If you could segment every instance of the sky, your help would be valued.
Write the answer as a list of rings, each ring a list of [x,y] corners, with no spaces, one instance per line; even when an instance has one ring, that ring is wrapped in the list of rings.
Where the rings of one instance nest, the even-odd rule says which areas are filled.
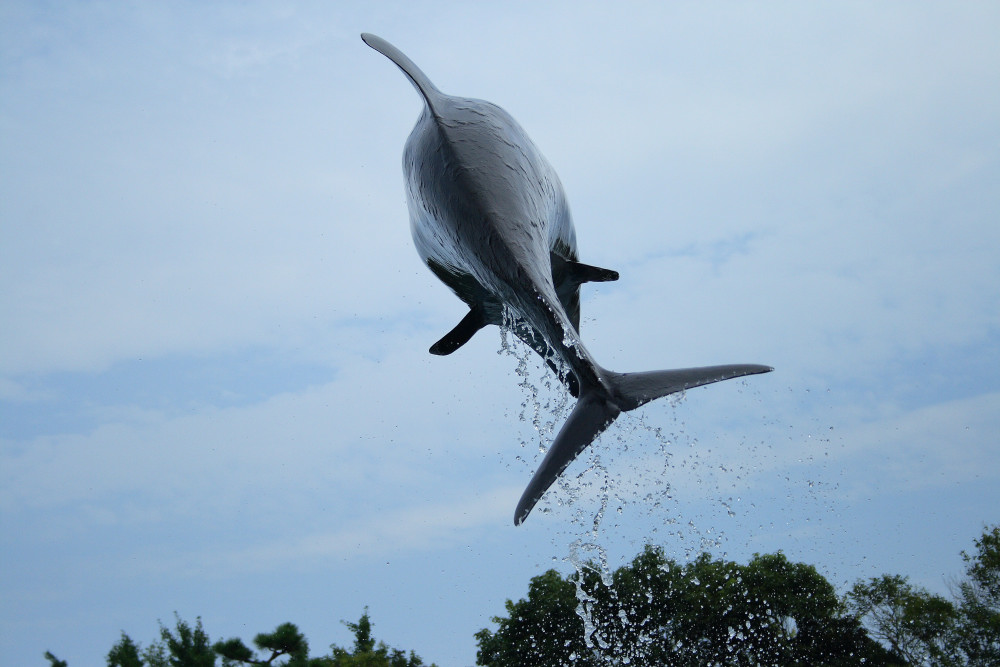
[[[856,580],[893,572],[944,596],[962,572],[961,554],[1000,515],[1000,41],[1000,8],[994,3],[511,3],[7,2],[0,8],[0,664],[43,664],[46,649],[75,666],[98,665],[123,631],[145,646],[157,638],[157,622],[200,617],[212,639],[253,636],[288,621],[298,624],[317,655],[353,639],[345,625],[369,609],[376,637],[446,667],[475,663],[474,634],[549,567],[567,573],[589,558],[617,568],[652,542],[681,562],[703,551],[737,561],[778,550],[818,568],[842,593]],[[734,362],[771,364],[774,373],[703,387],[626,415],[572,465],[521,527],[512,526],[514,506],[571,404],[532,357],[489,327],[451,357],[432,357],[426,349],[464,316],[465,308],[420,262],[410,240],[400,163],[402,148],[422,103],[395,65],[361,43],[360,32],[378,33],[409,55],[444,92],[494,101],[516,117],[561,176],[573,211],[582,261],[620,271],[619,282],[583,286],[581,337],[601,365],[621,372]]]

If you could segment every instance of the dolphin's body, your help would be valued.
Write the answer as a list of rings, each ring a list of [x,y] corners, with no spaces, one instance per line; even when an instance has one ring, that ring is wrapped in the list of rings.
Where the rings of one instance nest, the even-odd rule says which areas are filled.
[[[425,101],[424,109],[406,143],[403,158],[411,231],[417,249],[427,266],[471,308],[459,324],[429,349],[434,354],[451,354],[487,324],[502,325],[505,309],[512,315],[514,333],[542,356],[579,400],[520,499],[513,522],[519,525],[567,465],[624,411],[632,410],[654,399],[697,386],[772,370],[763,365],[730,365],[639,373],[615,373],[599,366],[579,339],[579,287],[584,282],[617,280],[617,272],[579,263],[575,233],[563,189],[555,172],[515,120],[501,108],[481,100],[454,97],[441,93],[409,58],[382,38],[366,33],[361,35],[364,42],[390,59],[405,73]]]

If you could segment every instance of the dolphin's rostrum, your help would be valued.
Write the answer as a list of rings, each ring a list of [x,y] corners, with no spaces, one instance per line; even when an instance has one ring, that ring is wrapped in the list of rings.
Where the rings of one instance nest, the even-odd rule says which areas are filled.
[[[654,399],[697,386],[772,370],[769,366],[741,364],[636,373],[615,373],[599,366],[579,339],[580,285],[585,282],[618,280],[617,272],[584,264],[578,261],[575,234],[563,189],[555,172],[511,115],[492,103],[442,94],[409,58],[382,38],[365,33],[362,40],[397,64],[421,95],[426,105],[405,145],[403,158],[411,231],[417,250],[430,269],[470,307],[468,314],[429,350],[436,355],[451,354],[487,324],[502,325],[505,310],[511,315],[515,334],[542,356],[579,400],[517,504],[514,522],[519,525],[567,465],[624,411],[632,410]]]

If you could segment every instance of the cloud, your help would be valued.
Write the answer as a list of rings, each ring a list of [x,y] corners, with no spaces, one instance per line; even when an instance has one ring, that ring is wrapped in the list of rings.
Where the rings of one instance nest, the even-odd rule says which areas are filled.
[[[995,435],[1000,424],[1000,394],[996,392],[946,401],[893,415],[877,422],[857,424],[838,436],[844,444],[845,454],[857,460],[852,469],[859,472],[866,469],[867,475],[857,474],[854,493],[869,493],[874,489],[881,493],[906,490],[929,490],[963,483],[994,479],[1000,467]]]
[[[20,536],[3,599],[48,600],[27,623],[44,626],[55,608],[92,608],[131,561],[155,563],[170,594],[136,585],[119,595],[120,617],[132,618],[141,598],[223,604],[180,589],[176,572],[268,572],[328,565],[330,587],[346,585],[337,563],[420,554],[465,577],[460,599],[502,599],[592,527],[606,485],[626,506],[607,508],[604,536],[626,551],[650,537],[681,547],[796,549],[807,563],[839,558],[848,579],[863,560],[897,563],[877,535],[911,550],[914,580],[931,578],[968,543],[927,548],[929,530],[958,539],[961,521],[981,522],[995,502],[986,490],[995,462],[998,260],[997,127],[1000,99],[993,8],[797,6],[776,12],[680,5],[380,6],[163,5],[51,7],[5,2],[0,27],[0,285],[0,401],[0,510]],[[514,358],[498,355],[496,333],[488,329],[451,357],[431,358],[426,348],[459,321],[466,308],[420,264],[409,237],[398,154],[421,105],[400,72],[357,38],[366,29],[400,45],[445,91],[489,98],[513,113],[560,172],[573,208],[583,260],[621,271],[620,282],[584,286],[583,339],[602,365],[622,371],[729,362],[771,363],[775,374],[694,391],[674,408],[662,401],[619,421],[518,531],[509,526],[514,503],[562,418],[556,398],[522,394]],[[460,656],[452,633],[430,657],[441,664],[469,662],[473,628]],[[429,599],[420,579],[406,572],[395,598]],[[493,551],[457,549],[463,535],[497,541]],[[63,572],[82,572],[69,592],[50,588]],[[887,510],[873,513],[861,499],[879,493]]]
[[[230,514],[263,491],[280,492],[286,504],[303,495],[328,494],[328,504],[353,503],[354,494],[375,490],[389,502],[416,489],[456,474],[456,469],[489,453],[507,451],[514,434],[484,429],[483,424],[503,421],[504,405],[517,405],[515,383],[493,386],[461,364],[432,363],[441,361],[423,352],[381,352],[376,359],[348,355],[338,364],[336,381],[314,385],[235,407],[172,406],[170,410],[122,406],[106,410],[98,426],[85,432],[58,432],[20,441],[3,442],[4,480],[0,503],[8,511],[59,507],[70,508],[81,503],[113,504],[122,496],[144,498],[151,504],[163,504],[183,517],[208,509],[217,514]],[[469,395],[459,404],[454,401],[459,394]]]
[[[51,398],[51,394],[45,391],[35,390],[27,387],[23,384],[6,378],[0,378],[0,401],[8,402],[13,404],[34,403],[40,402]]]
[[[311,570],[329,563],[360,559],[392,558],[395,554],[445,550],[470,541],[472,535],[493,529],[498,525],[508,523],[511,512],[511,499],[519,491],[512,486],[493,489],[478,489],[471,495],[450,498],[447,502],[426,502],[386,508],[373,512],[361,508],[326,531],[300,536],[281,535],[255,539],[251,546],[228,549],[215,545],[191,552],[184,552],[140,565],[139,571],[174,576],[208,572],[215,576],[297,569]]]

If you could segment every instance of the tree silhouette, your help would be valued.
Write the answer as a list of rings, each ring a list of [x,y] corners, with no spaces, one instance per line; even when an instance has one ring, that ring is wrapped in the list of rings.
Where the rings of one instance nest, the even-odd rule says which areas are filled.
[[[478,664],[491,666],[589,664],[668,665],[856,665],[863,658],[868,665],[889,664],[889,654],[867,636],[857,619],[849,614],[832,586],[810,565],[789,562],[783,554],[757,555],[746,565],[713,559],[706,553],[684,566],[666,558],[661,548],[649,546],[630,563],[614,571],[606,582],[594,566],[562,578],[554,569],[532,580],[527,599],[507,603],[508,616],[493,618],[499,628],[477,632]]]

